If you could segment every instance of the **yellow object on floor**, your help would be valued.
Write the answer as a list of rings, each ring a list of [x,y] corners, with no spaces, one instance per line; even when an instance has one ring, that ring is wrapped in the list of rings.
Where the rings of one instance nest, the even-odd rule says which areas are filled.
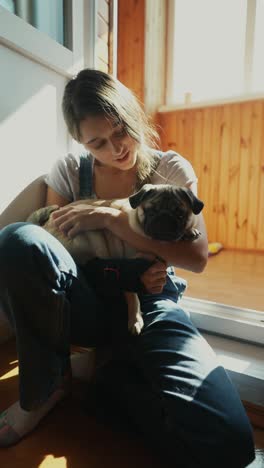
[[[208,254],[209,256],[214,255],[218,253],[223,249],[223,245],[221,243],[217,242],[213,242],[208,244]]]

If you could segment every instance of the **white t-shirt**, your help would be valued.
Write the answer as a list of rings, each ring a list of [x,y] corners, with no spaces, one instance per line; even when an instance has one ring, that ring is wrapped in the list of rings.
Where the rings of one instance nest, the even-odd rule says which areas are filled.
[[[57,160],[45,180],[48,186],[52,188],[57,193],[71,202],[80,199],[79,173],[80,163],[80,156],[75,156],[69,153],[66,157]],[[188,188],[197,182],[197,178],[190,162],[174,151],[168,151],[163,153],[159,163],[151,179],[151,183],[155,184],[174,184],[177,186],[186,187]],[[91,159],[92,169],[93,167],[93,155],[88,155]]]

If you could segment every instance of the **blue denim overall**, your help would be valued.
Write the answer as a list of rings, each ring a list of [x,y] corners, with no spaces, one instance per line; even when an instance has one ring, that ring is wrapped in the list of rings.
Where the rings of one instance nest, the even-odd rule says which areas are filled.
[[[56,239],[41,228],[28,223],[15,223],[4,228],[0,233],[0,294],[3,299],[16,335],[19,364],[19,386],[21,407],[27,410],[33,409],[46,399],[60,383],[69,368],[70,344],[91,347],[112,344],[114,358],[99,371],[96,381],[98,404],[104,407],[111,406],[115,412],[125,414],[126,421],[135,427],[148,444],[162,456],[163,466],[214,468],[244,468],[254,459],[254,447],[251,427],[239,397],[223,368],[218,364],[210,347],[177,303],[185,288],[185,282],[169,271],[163,292],[159,294],[139,294],[144,321],[144,329],[138,337],[130,336],[127,330],[126,304],[121,293],[118,297],[109,297],[96,293],[66,250]],[[81,196],[88,197],[92,195],[92,170],[89,158],[83,158],[80,174]]]

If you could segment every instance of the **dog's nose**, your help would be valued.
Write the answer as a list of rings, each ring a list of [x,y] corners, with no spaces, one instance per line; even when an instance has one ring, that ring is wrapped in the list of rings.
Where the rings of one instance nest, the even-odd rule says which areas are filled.
[[[164,214],[155,217],[151,219],[145,218],[144,228],[144,232],[149,236],[157,240],[172,241],[179,240],[182,236],[184,232],[185,227],[185,223],[180,222],[176,217],[162,213]]]

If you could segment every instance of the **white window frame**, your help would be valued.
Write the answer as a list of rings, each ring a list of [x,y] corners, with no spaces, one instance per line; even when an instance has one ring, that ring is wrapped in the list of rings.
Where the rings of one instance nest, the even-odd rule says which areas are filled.
[[[256,93],[248,91],[251,89],[251,81],[253,56],[254,34],[256,11],[256,0],[247,0],[247,10],[246,33],[245,45],[244,66],[244,93],[234,97],[226,96],[226,98],[205,100],[197,102],[189,102],[177,104],[172,101],[174,81],[173,72],[173,52],[175,48],[176,38],[174,23],[176,6],[177,0],[168,0],[168,24],[167,47],[167,66],[166,101],[165,105],[160,107],[159,111],[164,111],[178,109],[206,107],[224,103],[241,102],[256,99],[262,99],[264,96],[264,92]]]
[[[180,300],[179,304],[190,316],[195,326],[199,329],[210,333],[214,333],[225,336],[253,343],[260,345],[264,345],[264,312],[250,309],[236,307],[229,305],[185,296]]]
[[[47,67],[68,78],[74,75],[81,69],[85,67],[94,67],[95,60],[96,22],[97,0],[72,0],[72,19],[68,22],[72,30],[72,51],[66,48],[44,33],[38,30],[0,5],[0,43],[21,54]]]
[[[112,0],[112,7],[113,11],[112,24],[113,44],[113,54],[112,58],[113,66],[112,73],[113,77],[117,78],[117,57],[118,37],[118,0]]]

